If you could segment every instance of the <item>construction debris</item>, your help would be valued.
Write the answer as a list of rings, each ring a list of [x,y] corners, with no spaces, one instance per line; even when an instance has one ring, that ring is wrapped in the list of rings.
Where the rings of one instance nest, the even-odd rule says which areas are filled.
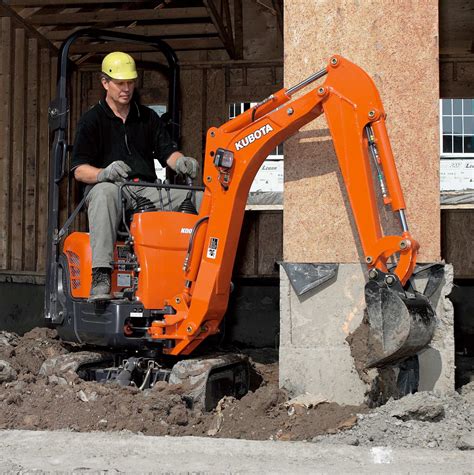
[[[355,445],[406,447],[425,447],[468,450],[473,448],[473,411],[474,383],[464,386],[460,393],[442,397],[433,393],[417,393],[373,410],[363,406],[343,406],[328,402],[317,395],[304,394],[292,399],[278,387],[278,369],[276,352],[253,351],[249,353],[254,371],[252,382],[253,390],[240,400],[230,397],[223,398],[213,412],[206,412],[198,407],[190,407],[185,384],[171,384],[161,381],[144,391],[131,387],[84,381],[75,372],[71,362],[81,358],[81,349],[62,344],[53,330],[36,329],[20,337],[0,331],[0,375],[5,375],[0,383],[0,429],[56,430],[61,429],[80,432],[101,431],[105,432],[126,431],[148,435],[186,435],[263,440],[303,440],[321,443],[344,443]]]

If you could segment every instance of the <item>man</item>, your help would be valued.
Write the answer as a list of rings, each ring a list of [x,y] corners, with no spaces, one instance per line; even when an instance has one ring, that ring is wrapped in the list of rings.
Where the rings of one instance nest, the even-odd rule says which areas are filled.
[[[72,164],[75,179],[87,185],[90,190],[86,199],[92,256],[92,283],[89,301],[105,300],[110,299],[113,252],[117,230],[121,217],[121,205],[118,194],[118,187],[121,182],[137,179],[148,182],[156,182],[154,163],[155,157],[164,166],[168,166],[179,174],[196,178],[199,169],[197,161],[193,158],[184,156],[171,139],[158,115],[150,108],[137,104],[133,99],[137,74],[134,58],[124,52],[114,52],[107,55],[102,62],[101,82],[105,92],[104,98],[96,105],[82,116],[78,124],[73,151]],[[157,204],[160,196],[156,189],[147,187],[130,187],[127,199],[127,207],[133,206],[134,198],[143,197]],[[178,200],[184,196],[182,190],[174,190],[171,205],[173,209],[179,205]]]

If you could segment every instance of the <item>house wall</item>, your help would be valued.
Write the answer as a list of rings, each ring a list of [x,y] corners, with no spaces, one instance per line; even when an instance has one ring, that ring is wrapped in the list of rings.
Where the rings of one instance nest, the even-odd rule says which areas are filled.
[[[9,271],[17,273],[42,274],[45,268],[45,247],[47,208],[47,184],[49,155],[48,118],[48,106],[54,90],[56,65],[56,49],[47,46],[36,36],[9,17],[0,17],[0,194],[0,271]]]

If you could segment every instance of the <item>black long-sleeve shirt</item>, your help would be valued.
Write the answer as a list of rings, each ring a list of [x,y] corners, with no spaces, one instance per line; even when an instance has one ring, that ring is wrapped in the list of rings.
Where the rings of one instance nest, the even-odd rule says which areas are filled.
[[[128,179],[138,178],[141,180],[153,182],[156,178],[154,163],[155,157],[164,167],[170,155],[177,150],[177,145],[171,139],[163,123],[155,111],[132,101],[129,113],[125,122],[114,114],[104,99],[101,99],[98,104],[88,111],[80,118],[77,128],[72,157],[71,169],[73,170],[82,164],[88,164],[98,168],[104,168],[114,161],[121,160],[128,164],[132,170]]]

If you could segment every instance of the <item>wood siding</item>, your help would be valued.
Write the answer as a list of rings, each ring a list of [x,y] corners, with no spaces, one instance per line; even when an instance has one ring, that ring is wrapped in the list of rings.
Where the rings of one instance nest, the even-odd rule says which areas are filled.
[[[51,84],[55,82],[55,61],[51,60],[56,53],[55,48],[49,48],[27,29],[17,23],[14,18],[0,16],[0,89],[2,93],[0,101],[0,185],[1,189],[0,212],[0,272],[9,271],[13,273],[42,274],[45,268],[45,243],[47,220],[47,188],[49,155],[47,111],[52,89]]]

